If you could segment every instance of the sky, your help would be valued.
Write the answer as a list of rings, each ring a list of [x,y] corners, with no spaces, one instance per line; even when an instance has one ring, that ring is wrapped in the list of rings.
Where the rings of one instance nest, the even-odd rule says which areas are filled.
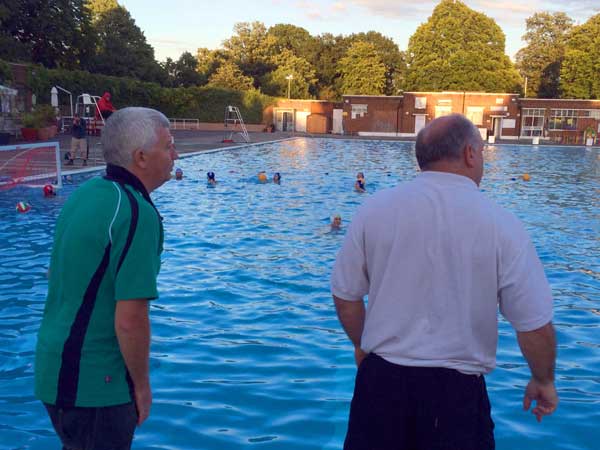
[[[160,2],[144,0],[119,0],[120,4],[126,7],[144,33],[148,42],[154,47],[156,59],[163,62],[168,56],[175,60],[186,50],[194,55],[199,47],[216,49],[233,34],[234,23],[260,21],[268,27],[280,23],[287,23],[302,27],[315,36],[326,32],[345,35],[373,30],[393,39],[401,50],[406,50],[409,38],[421,23],[426,22],[439,0],[219,0],[169,0]],[[584,23],[589,17],[600,12],[600,0],[463,0],[468,6],[493,18],[506,34],[506,53],[512,58],[524,44],[520,38],[525,32],[525,20],[535,12],[544,11],[554,12],[561,11],[566,13],[579,24]]]

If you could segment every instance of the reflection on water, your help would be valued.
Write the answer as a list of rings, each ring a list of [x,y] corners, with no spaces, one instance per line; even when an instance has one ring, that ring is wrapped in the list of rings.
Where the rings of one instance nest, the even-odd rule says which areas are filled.
[[[328,274],[345,231],[329,233],[330,216],[339,212],[347,226],[357,206],[368,196],[353,192],[355,172],[364,171],[370,193],[414,177],[417,171],[411,143],[314,139],[298,140],[200,156],[178,161],[185,174],[184,181],[167,183],[153,195],[165,219],[166,235],[164,261],[159,281],[161,297],[152,304],[153,345],[151,362],[154,403],[150,420],[138,431],[134,448],[223,449],[257,446],[267,449],[340,449],[343,440],[354,374],[352,350],[337,322],[328,291]],[[594,449],[600,417],[600,354],[598,317],[600,308],[600,204],[600,162],[597,149],[495,146],[485,149],[486,174],[480,189],[524,220],[544,264],[555,295],[555,320],[560,348],[556,379],[562,400],[557,413],[540,424],[520,407],[528,371],[510,327],[501,320],[497,370],[488,378],[498,449]],[[21,189],[0,193],[0,235],[2,242],[0,265],[0,449],[59,448],[44,411],[32,395],[32,368],[35,334],[42,314],[53,226],[61,205],[75,186],[67,186],[59,197],[45,201],[37,190]],[[281,185],[256,183],[257,172],[282,173]],[[14,213],[14,204],[21,200],[34,205],[29,214]],[[207,190],[205,172],[214,171],[220,184]],[[525,172],[532,178],[527,183],[520,178]]]

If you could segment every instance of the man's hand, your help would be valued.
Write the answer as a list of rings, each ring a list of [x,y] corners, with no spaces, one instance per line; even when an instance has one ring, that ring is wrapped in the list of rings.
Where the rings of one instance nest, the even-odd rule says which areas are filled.
[[[141,426],[143,422],[147,419],[149,415],[152,402],[152,393],[149,385],[139,388],[136,385],[135,390],[135,401],[138,417],[137,426]]]
[[[525,411],[529,410],[534,400],[537,403],[531,412],[536,416],[538,422],[541,422],[543,416],[552,414],[556,410],[558,403],[558,397],[555,386],[553,382],[541,383],[533,378],[532,378],[526,387],[523,402],[523,407]]]
[[[354,350],[354,356],[357,368],[358,368],[364,359],[364,358],[369,354],[365,352],[359,347],[355,347]]]

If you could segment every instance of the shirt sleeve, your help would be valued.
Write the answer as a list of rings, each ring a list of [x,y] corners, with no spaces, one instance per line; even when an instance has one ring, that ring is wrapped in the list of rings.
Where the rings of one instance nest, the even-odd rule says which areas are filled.
[[[366,294],[367,296],[369,289],[369,280],[366,261],[366,255],[364,247],[364,227],[360,215],[360,209],[349,227],[340,250],[335,261],[331,278],[331,290],[332,294],[341,299],[351,301],[361,301]]]
[[[158,297],[157,282],[157,277],[160,267],[159,241],[160,235],[158,218],[154,211],[149,211],[140,204],[139,219],[130,246],[116,275],[115,282],[115,294],[116,300],[145,299],[154,299]]]
[[[522,332],[535,330],[550,322],[553,316],[553,301],[550,286],[546,278],[543,267],[534,246],[520,221],[504,240],[499,258],[499,298],[500,312],[512,325],[516,330]]]

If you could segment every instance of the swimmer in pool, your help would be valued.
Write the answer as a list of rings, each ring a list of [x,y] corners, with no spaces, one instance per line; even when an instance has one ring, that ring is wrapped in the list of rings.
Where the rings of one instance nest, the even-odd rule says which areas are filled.
[[[175,179],[178,180],[182,180],[183,178],[183,173],[182,169],[178,168],[177,168],[175,172]]]
[[[331,224],[330,223],[331,230],[340,230],[342,225],[342,219],[340,215],[338,214],[336,214],[333,218]]]
[[[207,172],[207,183],[210,185],[216,185],[217,183],[214,172],[210,171],[211,172]]]
[[[357,174],[357,178],[354,186],[356,191],[359,192],[366,192],[366,183],[363,172],[358,172]]]
[[[273,176],[273,183],[278,184],[280,184],[281,178],[281,176],[279,172],[275,172]]]
[[[266,183],[268,180],[267,176],[265,171],[260,171],[258,174],[258,181],[261,183]]]

